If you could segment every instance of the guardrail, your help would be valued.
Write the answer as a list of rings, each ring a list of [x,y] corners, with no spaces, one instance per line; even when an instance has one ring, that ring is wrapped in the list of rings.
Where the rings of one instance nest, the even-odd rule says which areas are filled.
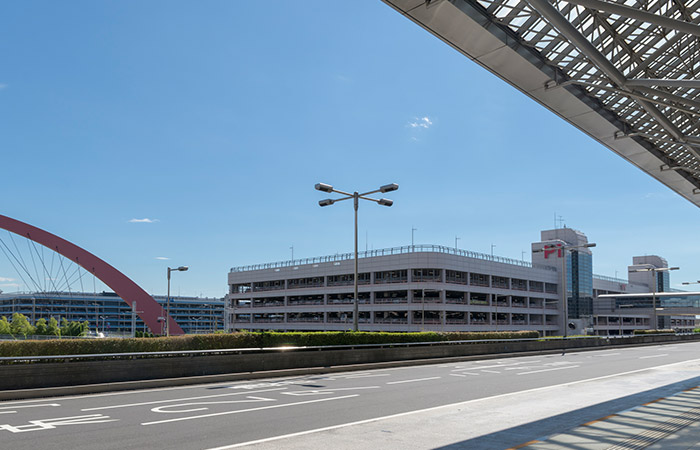
[[[575,350],[580,351],[598,349],[619,345],[653,345],[700,339],[700,335],[683,336],[669,335],[647,335],[615,339],[594,337],[568,338],[491,339],[479,340],[344,345],[200,350],[156,352],[12,357],[0,357],[0,400],[13,400],[61,395],[70,395],[202,383],[221,382],[280,376],[303,375],[434,363],[438,361],[462,361],[472,359],[497,358],[504,355],[541,354]]]
[[[533,264],[527,261],[492,255],[438,245],[421,244],[414,245],[397,247],[382,249],[363,251],[358,253],[358,258],[364,258],[412,253],[428,252],[450,254],[483,260],[527,267],[531,267],[551,271],[558,271],[553,267],[543,265]],[[293,260],[282,261],[260,264],[235,267],[231,268],[230,272],[239,272],[290,267],[301,265],[344,261],[354,259],[354,253],[343,253],[339,254]]]
[[[367,349],[401,348],[475,344],[513,343],[526,342],[542,342],[565,341],[572,342],[576,340],[586,339],[605,340],[638,338],[642,336],[577,336],[568,338],[557,337],[510,339],[492,339],[418,342],[338,345],[318,346],[293,346],[246,348],[171,351],[155,352],[100,353],[90,354],[31,356],[9,357],[0,357],[0,365],[5,364],[30,363],[35,362],[78,361],[120,360],[156,358],[188,357],[214,355],[234,355],[258,353],[274,353],[296,351],[325,351]],[[677,336],[689,334],[670,334],[663,334],[645,335],[648,336]]]

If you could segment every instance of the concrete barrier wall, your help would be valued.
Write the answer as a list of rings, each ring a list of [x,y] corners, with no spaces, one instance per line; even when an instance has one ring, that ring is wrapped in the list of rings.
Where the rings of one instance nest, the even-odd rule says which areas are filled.
[[[324,368],[399,361],[429,360],[439,358],[453,358],[510,353],[544,352],[591,349],[609,347],[652,344],[700,340],[700,335],[675,336],[659,335],[648,335],[619,339],[584,339],[437,345],[426,346],[343,349],[266,351],[228,355],[199,355],[179,357],[153,357],[133,359],[83,360],[69,360],[62,362],[19,363],[0,365],[0,391],[22,390],[63,386],[90,385],[97,384],[186,377],[197,377],[221,374],[235,374],[303,368]]]

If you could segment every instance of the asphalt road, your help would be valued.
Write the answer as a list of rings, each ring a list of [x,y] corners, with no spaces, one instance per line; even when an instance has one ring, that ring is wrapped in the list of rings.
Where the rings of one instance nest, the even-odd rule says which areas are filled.
[[[554,431],[579,424],[571,422],[658,397],[660,392],[700,384],[700,343],[680,344],[486,360],[251,381],[42,399],[0,403],[0,440],[3,448],[24,449],[60,448],[85,449],[207,449],[248,445],[266,448],[408,448],[462,447],[467,448],[504,448],[522,442],[532,434]]]

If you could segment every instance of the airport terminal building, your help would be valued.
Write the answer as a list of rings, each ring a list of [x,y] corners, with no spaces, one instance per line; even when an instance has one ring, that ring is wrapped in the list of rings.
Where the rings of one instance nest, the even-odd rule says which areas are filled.
[[[575,327],[575,331],[611,334],[620,333],[628,334],[634,329],[651,327],[648,313],[624,310],[627,321],[614,330],[609,325],[621,317],[618,310],[597,310],[595,299],[600,295],[650,292],[649,286],[638,279],[631,283],[627,280],[593,275],[591,253],[584,233],[568,228],[541,231],[541,241],[532,244],[533,263],[435,245],[417,245],[360,252],[358,273],[359,329],[365,331],[478,331],[535,330],[545,335],[559,335],[565,323]],[[228,275],[229,293],[225,300],[225,327],[230,330],[352,330],[354,267],[354,254],[342,254],[306,259],[232,268]],[[562,288],[565,283],[567,304],[564,308]],[[597,323],[607,324],[598,330]],[[569,318],[564,320],[564,310]]]

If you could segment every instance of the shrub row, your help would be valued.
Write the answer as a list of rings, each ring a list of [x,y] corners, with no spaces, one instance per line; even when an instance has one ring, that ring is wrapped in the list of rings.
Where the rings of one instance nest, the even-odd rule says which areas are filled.
[[[633,333],[635,335],[643,335],[664,334],[675,334],[675,331],[672,329],[659,329],[655,330],[647,329],[643,329],[639,330],[634,330]]]
[[[191,335],[172,337],[161,337],[149,339],[128,338],[124,339],[113,338],[84,340],[12,341],[0,342],[0,356],[5,357],[63,355],[117,353],[175,351],[292,346],[310,346],[378,344],[421,342],[434,342],[489,339],[513,339],[538,338],[538,331],[517,331],[516,332],[454,333],[436,333],[432,332],[412,333],[332,332],[242,332],[226,334]]]

